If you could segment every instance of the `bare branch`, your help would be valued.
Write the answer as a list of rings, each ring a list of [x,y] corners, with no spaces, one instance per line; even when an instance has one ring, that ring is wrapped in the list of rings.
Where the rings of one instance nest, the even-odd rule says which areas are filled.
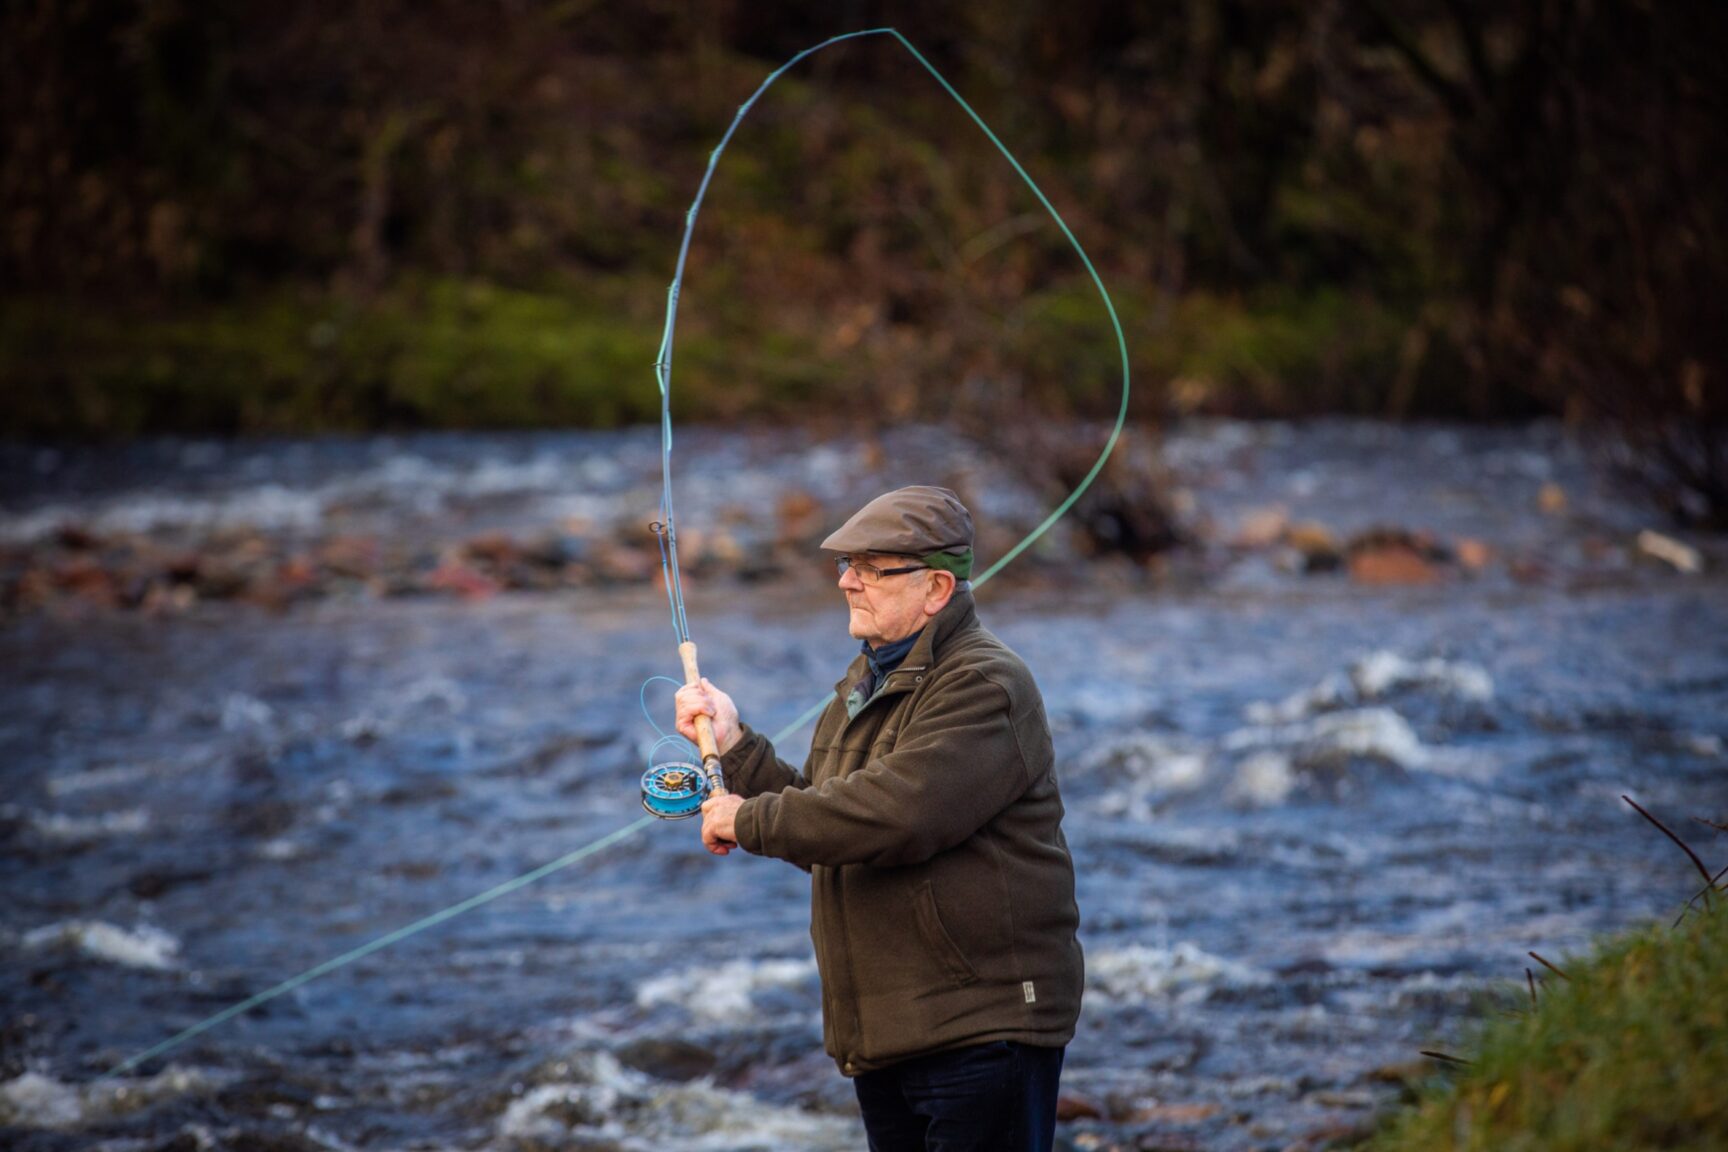
[[[1706,866],[1694,851],[1682,840],[1659,820],[1629,797],[1623,794],[1622,799],[1653,824],[1686,853],[1704,879],[1708,887],[1713,887],[1715,882]]]
[[[1728,875],[1728,866],[1724,866],[1710,881],[1707,885],[1693,894],[1688,900],[1674,923],[1676,927],[1700,898],[1705,898],[1707,908],[1710,892],[1716,890],[1724,877]]]
[[[1419,1050],[1420,1054],[1445,1063],[1466,1067],[1471,1065],[1471,1061],[1458,1058],[1440,1052],[1428,1050]]]
[[[1563,979],[1569,982],[1571,978],[1562,970],[1536,952],[1531,951],[1527,954],[1537,961]]]

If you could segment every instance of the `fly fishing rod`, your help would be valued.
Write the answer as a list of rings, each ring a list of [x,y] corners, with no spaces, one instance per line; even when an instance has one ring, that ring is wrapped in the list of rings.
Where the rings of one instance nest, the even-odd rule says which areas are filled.
[[[1123,429],[1128,409],[1129,357],[1121,322],[1100,275],[1061,215],[1015,157],[959,92],[897,29],[877,28],[838,35],[797,53],[768,76],[740,108],[711,156],[689,211],[668,297],[665,325],[655,369],[661,397],[662,479],[660,519],[649,526],[659,541],[663,574],[686,685],[701,685],[696,644],[691,640],[677,556],[671,476],[672,428],[670,405],[673,347],[679,297],[697,217],[720,158],[749,110],[776,80],[807,57],[836,44],[867,37],[886,36],[898,42],[928,72],[977,125],[1041,203],[1079,257],[1101,297],[1112,324],[1120,353],[1123,385],[1120,410],[1107,442],[1082,482],[1036,528],[971,583],[976,589],[1030,546],[1072,507],[1102,470]],[[710,716],[696,716],[698,763],[676,760],[651,765],[641,779],[642,804],[649,813],[664,819],[681,819],[696,815],[709,797],[727,793]],[[827,706],[825,700],[817,702],[791,728],[795,730]],[[663,737],[656,749],[678,738]]]

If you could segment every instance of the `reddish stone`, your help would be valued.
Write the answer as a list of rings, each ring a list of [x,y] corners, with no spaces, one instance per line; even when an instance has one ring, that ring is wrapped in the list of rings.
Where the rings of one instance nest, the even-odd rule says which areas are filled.
[[[1456,544],[1456,555],[1462,566],[1470,571],[1477,572],[1485,569],[1492,559],[1493,553],[1487,544],[1479,540],[1471,538],[1460,538]]]
[[[1187,1104],[1158,1104],[1135,1110],[1131,1117],[1136,1121],[1184,1124],[1198,1123],[1216,1116],[1221,1110],[1219,1105],[1211,1103],[1191,1103]]]
[[[92,560],[76,559],[62,564],[55,569],[54,579],[59,588],[84,600],[108,607],[119,607],[120,596],[114,575]]]
[[[515,542],[503,534],[489,534],[470,539],[464,546],[465,555],[474,560],[499,565],[510,564],[519,558],[521,550]]]
[[[76,525],[66,524],[59,527],[55,535],[56,542],[63,549],[77,551],[93,549],[99,545],[99,539],[87,529]]]
[[[1390,544],[1352,551],[1348,558],[1348,570],[1353,581],[1370,585],[1422,585],[1437,582],[1440,578],[1440,571],[1415,548],[1402,544]]]
[[[318,549],[317,562],[333,574],[363,579],[370,577],[378,570],[380,559],[380,550],[376,538],[362,536],[338,536],[327,541]]]
[[[1436,582],[1443,576],[1439,566],[1452,560],[1450,550],[1428,532],[1416,532],[1394,527],[1370,528],[1351,539],[1346,549],[1348,569],[1352,578],[1360,583],[1379,585],[1418,585]]]
[[[313,588],[318,580],[317,568],[312,559],[302,554],[296,554],[284,561],[277,569],[274,578],[274,583],[289,590],[296,591]]]
[[[1104,1115],[1102,1108],[1092,1100],[1076,1094],[1061,1093],[1057,1103],[1057,1120],[1065,1122],[1081,1119],[1102,1119]]]
[[[495,595],[500,589],[499,583],[471,567],[454,560],[447,560],[427,577],[427,586],[434,590],[452,593],[469,600],[483,599]]]

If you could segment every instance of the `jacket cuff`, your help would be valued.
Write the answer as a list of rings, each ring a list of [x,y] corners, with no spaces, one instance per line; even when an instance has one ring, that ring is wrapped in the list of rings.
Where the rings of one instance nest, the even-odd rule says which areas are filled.
[[[721,755],[722,766],[728,769],[739,767],[747,760],[750,754],[750,745],[764,738],[746,722],[740,721],[738,726],[740,737],[731,749]]]
[[[735,842],[745,851],[753,855],[764,855],[762,820],[765,805],[772,803],[777,799],[771,793],[746,800],[739,808],[735,816],[734,828]]]
[[[740,738],[720,759],[723,778],[729,790],[753,795],[755,790],[750,787],[750,777],[754,775],[753,766],[760,760],[762,747],[767,744],[766,738],[742,721],[739,726]]]

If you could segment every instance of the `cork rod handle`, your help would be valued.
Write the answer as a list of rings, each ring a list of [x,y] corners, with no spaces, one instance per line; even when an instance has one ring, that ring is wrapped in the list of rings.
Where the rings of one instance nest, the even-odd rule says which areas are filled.
[[[711,795],[723,795],[727,793],[722,777],[719,753],[710,716],[704,715],[696,716],[695,723],[704,772],[707,777]],[[682,662],[687,685],[695,686],[701,683],[696,644],[690,640],[679,644],[678,650]]]

